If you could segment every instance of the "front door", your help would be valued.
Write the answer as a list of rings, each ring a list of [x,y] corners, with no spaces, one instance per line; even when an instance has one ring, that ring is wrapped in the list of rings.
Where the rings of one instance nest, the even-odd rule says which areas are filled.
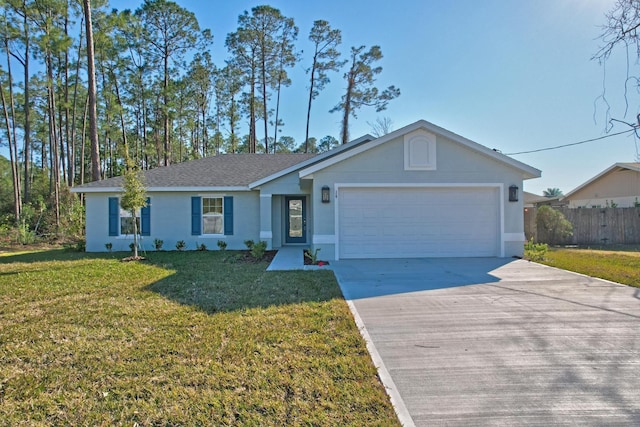
[[[306,217],[305,196],[299,197],[285,197],[286,209],[285,216],[286,214],[286,234],[285,243],[306,243]]]

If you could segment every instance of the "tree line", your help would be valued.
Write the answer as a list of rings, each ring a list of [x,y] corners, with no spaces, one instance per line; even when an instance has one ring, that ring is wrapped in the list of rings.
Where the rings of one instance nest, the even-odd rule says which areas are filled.
[[[382,54],[379,46],[356,46],[343,53],[341,31],[323,20],[315,20],[307,37],[313,49],[305,54],[297,47],[299,30],[293,17],[284,16],[278,9],[264,4],[239,14],[236,29],[224,37],[227,57],[213,58],[210,50],[214,39],[211,29],[202,29],[194,13],[169,0],[146,0],[135,10],[110,10],[108,0],[1,0],[0,33],[4,60],[0,60],[1,127],[0,142],[8,148],[10,169],[0,172],[1,188],[12,187],[12,204],[2,204],[3,221],[33,227],[38,213],[47,210],[48,227],[55,232],[60,229],[67,203],[75,203],[67,190],[73,186],[122,174],[127,164],[143,170],[222,153],[320,152],[349,141],[349,121],[362,107],[372,107],[381,112],[401,92],[394,85],[380,90],[375,83]],[[290,71],[301,64],[306,69],[307,87],[307,102],[305,140],[298,143],[291,137],[283,134],[284,119],[281,108],[284,88],[292,84]],[[346,92],[331,111],[341,114],[341,141],[329,135],[318,139],[309,134],[309,124],[313,119],[313,103],[334,76],[338,81],[341,73]]]

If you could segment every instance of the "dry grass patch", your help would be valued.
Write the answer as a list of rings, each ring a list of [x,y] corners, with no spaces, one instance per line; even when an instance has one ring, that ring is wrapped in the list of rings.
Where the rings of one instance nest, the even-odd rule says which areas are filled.
[[[48,250],[40,253],[7,254],[0,257],[0,425],[295,425],[399,425],[331,271],[265,273],[266,264],[247,264],[228,262],[229,252],[151,253],[145,262],[120,263],[123,254],[88,255]]]

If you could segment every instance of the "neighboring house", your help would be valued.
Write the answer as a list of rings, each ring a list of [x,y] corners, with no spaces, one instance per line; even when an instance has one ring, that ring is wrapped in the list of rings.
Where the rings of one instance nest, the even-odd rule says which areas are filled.
[[[540,177],[541,171],[425,121],[419,121],[378,138],[367,136],[318,155],[294,154],[230,154],[196,160],[146,171],[144,176],[150,206],[141,212],[142,246],[150,251],[154,239],[163,239],[165,249],[173,249],[177,241],[184,240],[190,250],[203,243],[210,249],[217,249],[217,240],[225,241],[229,249],[244,249],[244,240],[266,241],[270,249],[286,245],[301,245],[320,250],[323,259],[366,258],[473,256],[507,257],[522,255],[524,238],[522,180]],[[132,220],[119,207],[122,179],[118,177],[76,187],[74,191],[86,194],[86,247],[88,251],[105,251],[105,243],[112,243],[114,250],[127,250],[132,239],[126,230]]]
[[[561,201],[568,202],[569,208],[593,208],[616,207],[634,207],[640,204],[640,163],[617,163],[565,195]]]
[[[526,208],[539,207],[545,205],[556,207],[560,207],[566,205],[562,199],[561,201],[561,197],[547,197],[524,191],[523,190],[524,206],[526,211]]]

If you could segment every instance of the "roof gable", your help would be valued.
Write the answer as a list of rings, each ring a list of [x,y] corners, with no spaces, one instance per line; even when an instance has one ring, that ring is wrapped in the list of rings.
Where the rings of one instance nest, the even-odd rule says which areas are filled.
[[[627,170],[635,172],[640,173],[640,163],[616,163],[595,176],[566,194],[561,200],[569,199],[573,196],[606,177],[610,174],[617,171],[622,171]]]
[[[541,176],[541,171],[498,152],[440,127],[424,120],[420,120],[381,137],[370,142],[366,143],[322,161],[316,161],[310,166],[301,170],[299,174],[301,178],[307,177],[318,171],[372,149],[397,138],[420,129],[423,129],[446,138],[487,157],[491,158],[505,165],[519,170],[523,175],[524,179],[536,178]]]

